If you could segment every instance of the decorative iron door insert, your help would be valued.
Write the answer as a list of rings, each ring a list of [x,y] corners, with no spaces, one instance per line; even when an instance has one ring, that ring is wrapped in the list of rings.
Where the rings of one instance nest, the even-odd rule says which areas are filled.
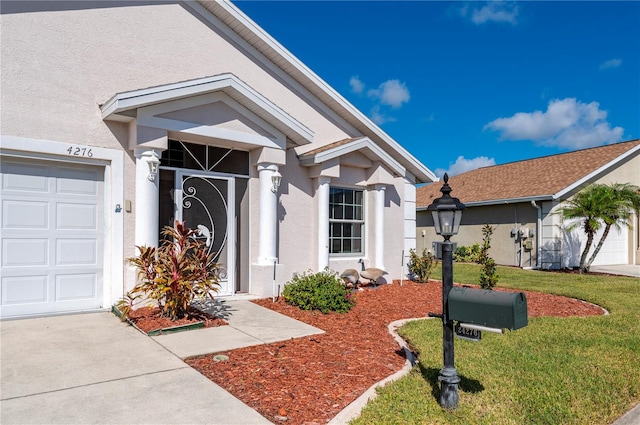
[[[235,181],[233,177],[224,177],[196,174],[189,172],[178,172],[175,191],[178,218],[186,223],[188,227],[199,230],[198,239],[205,241],[209,252],[214,254],[213,261],[220,264],[220,290],[219,295],[232,295],[235,291],[235,245],[234,209]]]

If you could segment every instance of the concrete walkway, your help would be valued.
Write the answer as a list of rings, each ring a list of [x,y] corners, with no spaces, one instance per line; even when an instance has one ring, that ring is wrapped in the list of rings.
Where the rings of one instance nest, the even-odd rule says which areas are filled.
[[[194,331],[182,332],[152,337],[158,343],[177,356],[183,359],[192,356],[231,350],[244,347],[269,343],[321,333],[322,330],[298,321],[248,301],[229,301],[221,300],[214,304],[201,307],[204,311],[225,319],[229,325],[215,328],[211,328]]]
[[[0,375],[0,423],[5,424],[226,424],[271,424],[268,420],[184,363],[181,359],[188,356],[293,338],[323,332],[318,329],[246,301],[221,302],[218,307],[227,315],[229,326],[185,332],[149,338],[132,327],[122,323],[112,314],[105,312],[26,319],[0,322]]]

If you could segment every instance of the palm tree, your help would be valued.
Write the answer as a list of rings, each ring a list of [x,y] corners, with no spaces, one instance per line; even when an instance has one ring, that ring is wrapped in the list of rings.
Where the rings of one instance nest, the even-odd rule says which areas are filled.
[[[579,220],[568,228],[571,229],[580,226],[587,236],[586,244],[580,260],[580,272],[587,272],[600,250],[612,227],[619,229],[623,226],[631,227],[632,211],[640,212],[640,187],[626,183],[614,183],[609,185],[603,184],[593,184],[578,192],[560,211],[564,219],[575,219]],[[591,257],[587,260],[588,253],[593,244],[595,235],[604,225],[604,230]]]

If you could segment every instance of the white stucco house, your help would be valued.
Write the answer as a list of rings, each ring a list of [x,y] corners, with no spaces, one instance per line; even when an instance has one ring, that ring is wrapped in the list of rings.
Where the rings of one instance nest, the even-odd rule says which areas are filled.
[[[177,219],[201,229],[226,270],[220,295],[244,293],[269,297],[298,271],[355,268],[361,257],[367,266],[387,269],[389,279],[400,278],[402,264],[416,240],[416,184],[435,181],[433,173],[283,47],[233,4],[226,1],[121,1],[89,2],[1,2],[1,216],[1,317],[13,317],[107,309],[135,284],[135,272],[124,260],[136,254],[136,245],[157,246],[161,228]]]

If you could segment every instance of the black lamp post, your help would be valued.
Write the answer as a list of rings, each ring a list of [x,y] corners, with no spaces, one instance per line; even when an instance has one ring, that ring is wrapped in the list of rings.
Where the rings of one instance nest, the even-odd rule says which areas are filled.
[[[443,195],[435,200],[426,209],[432,212],[435,232],[445,238],[442,246],[442,304],[443,312],[441,316],[443,324],[443,351],[444,367],[440,370],[438,379],[441,383],[440,406],[446,409],[456,409],[458,405],[458,386],[460,379],[454,365],[454,336],[453,321],[448,318],[448,297],[453,285],[453,258],[451,236],[458,233],[462,212],[465,207],[458,199],[450,197],[451,188],[448,183],[448,175],[444,174],[444,184],[440,190]]]

